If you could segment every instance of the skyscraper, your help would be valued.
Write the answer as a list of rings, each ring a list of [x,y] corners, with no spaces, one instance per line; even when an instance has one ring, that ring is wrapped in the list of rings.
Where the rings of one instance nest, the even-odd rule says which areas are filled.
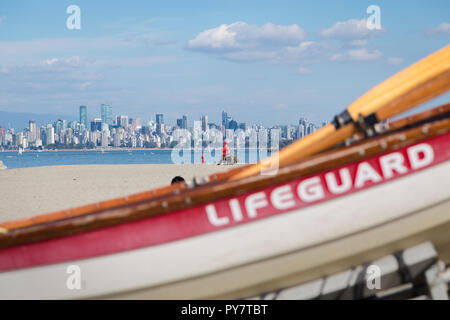
[[[201,123],[202,131],[208,131],[209,128],[208,123],[208,116],[202,116],[201,119]]]
[[[117,116],[117,124],[119,127],[126,128],[130,125],[129,124],[128,116]]]
[[[228,122],[228,116],[226,112],[224,111],[222,111],[222,125],[226,128],[227,128]]]
[[[163,123],[157,123],[156,126],[156,132],[159,136],[160,135],[165,133],[165,127]]]
[[[104,123],[108,125],[113,125],[112,107],[111,106],[106,104],[102,104],[101,107],[101,117],[102,123]]]
[[[299,124],[297,128],[297,139],[300,139],[304,137],[305,135],[305,126],[303,124]]]
[[[65,131],[65,130],[67,126],[67,121],[62,119],[58,119],[55,123],[54,126],[55,132],[58,136],[61,132],[61,131]]]
[[[55,131],[53,126],[51,125],[53,124],[48,124],[46,130],[46,145],[50,145],[55,143]]]
[[[229,120],[228,127],[229,129],[236,130],[238,128],[238,124],[235,120],[231,120],[230,122]]]
[[[0,126],[0,144],[3,144],[4,143],[3,139],[6,135],[6,128]]]
[[[156,114],[156,124],[164,124],[164,121],[163,114]]]
[[[141,123],[141,119],[139,118],[132,118],[130,119],[131,123],[131,127],[133,131],[138,130],[142,128]]]
[[[188,116],[184,115],[181,117],[183,118],[177,119],[177,126],[182,129],[187,129],[188,126],[187,121],[187,117]]]
[[[91,121],[90,132],[97,131],[102,131],[102,119],[98,118],[96,118]]]
[[[80,124],[83,124],[84,126],[84,128],[88,128],[87,111],[87,107],[85,106],[80,106]]]
[[[308,125],[308,120],[307,122],[306,118],[303,118],[303,117],[299,119],[299,125],[302,125],[306,128]]]
[[[37,138],[37,132],[36,121],[32,120],[30,120],[29,123],[29,130],[30,134],[29,138],[29,142],[35,142]]]

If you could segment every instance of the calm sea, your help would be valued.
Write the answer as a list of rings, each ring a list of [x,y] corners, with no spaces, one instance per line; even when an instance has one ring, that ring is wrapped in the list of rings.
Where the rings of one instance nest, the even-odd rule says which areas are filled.
[[[178,162],[172,160],[172,150],[125,150],[85,151],[78,151],[25,151],[19,155],[17,151],[13,152],[0,152],[0,160],[6,165],[8,169],[45,166],[68,165],[107,164],[169,164]],[[264,154],[254,150],[242,150],[234,153],[239,158],[239,163],[252,163],[266,158],[269,153]],[[179,154],[178,159],[184,158],[185,163],[201,163],[201,151],[190,151],[190,155]],[[209,154],[205,152],[205,162],[210,163],[218,163],[220,155],[213,152]]]

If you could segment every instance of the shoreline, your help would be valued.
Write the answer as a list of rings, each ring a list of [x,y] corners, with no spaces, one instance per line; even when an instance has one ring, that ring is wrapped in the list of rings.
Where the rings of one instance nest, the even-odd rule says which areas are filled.
[[[96,152],[109,151],[167,151],[178,150],[175,148],[110,148],[106,149],[99,148],[95,149],[58,149],[54,150],[50,149],[36,150],[30,150],[26,149],[21,152],[26,153],[31,153],[52,152],[61,152],[70,151],[91,152],[98,151]],[[264,149],[254,148],[230,148],[230,150],[247,151],[264,151]],[[200,150],[192,148],[190,149],[186,149],[180,148],[179,151],[186,151],[184,150],[198,152],[204,151],[205,152],[209,150],[205,150],[207,149]],[[18,153],[18,150],[0,150],[0,153]],[[279,150],[270,151],[272,150],[266,150],[267,153],[277,152]],[[221,149],[220,147],[216,149],[210,149],[210,151]]]
[[[139,151],[143,151],[147,150],[151,151],[160,150],[174,150],[171,148],[103,148],[98,148],[96,149],[57,149],[53,150],[53,149],[31,150],[27,149],[23,150],[23,153],[32,152],[50,152],[71,151],[84,151],[82,152],[89,151],[103,151],[101,150],[108,151],[132,151],[134,150]],[[14,149],[12,150],[0,150],[0,153],[17,153],[19,149]]]

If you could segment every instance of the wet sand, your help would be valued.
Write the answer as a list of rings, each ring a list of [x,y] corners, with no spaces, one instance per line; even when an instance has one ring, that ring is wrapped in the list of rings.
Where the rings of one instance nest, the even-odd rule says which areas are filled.
[[[187,179],[204,176],[216,172],[228,170],[234,166],[226,166],[194,164],[183,165],[169,164],[148,164],[143,165],[83,165],[40,167],[0,170],[0,222],[23,218],[100,201],[144,191],[169,184],[174,176],[179,175]]]

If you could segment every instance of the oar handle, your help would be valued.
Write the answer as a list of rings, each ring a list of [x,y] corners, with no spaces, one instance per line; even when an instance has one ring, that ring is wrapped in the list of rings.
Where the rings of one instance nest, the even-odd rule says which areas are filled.
[[[445,92],[450,89],[450,44],[401,71],[375,87],[352,103],[347,109],[353,121],[357,121],[360,115],[365,116],[375,113],[383,115],[382,120],[410,109]],[[386,109],[384,112],[380,111]]]
[[[392,117],[450,90],[450,44],[443,48],[396,74],[372,89],[354,102],[340,115],[336,117],[332,124],[325,126],[306,137],[293,143],[276,154],[231,177],[233,180],[261,173],[263,169],[274,165],[281,166],[300,160],[324,150],[348,138],[355,133],[356,128],[355,124],[361,116],[363,121],[368,121],[372,123]]]

